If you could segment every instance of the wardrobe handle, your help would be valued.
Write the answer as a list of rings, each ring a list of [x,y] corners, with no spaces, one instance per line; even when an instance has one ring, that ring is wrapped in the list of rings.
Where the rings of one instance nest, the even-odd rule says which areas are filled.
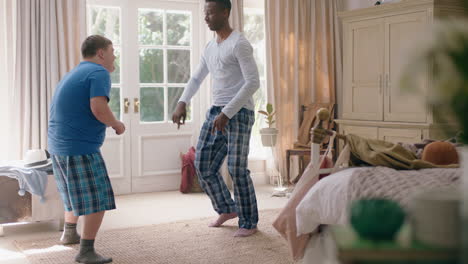
[[[379,75],[379,93],[382,94],[383,86],[383,80],[382,75]]]
[[[389,94],[389,76],[390,75],[386,74],[385,87],[386,85],[386,93],[388,97]]]

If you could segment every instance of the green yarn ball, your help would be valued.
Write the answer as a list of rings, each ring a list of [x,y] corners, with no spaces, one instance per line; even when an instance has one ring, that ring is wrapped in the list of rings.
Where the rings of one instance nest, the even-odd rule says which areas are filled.
[[[352,204],[350,212],[350,221],[352,226],[356,232],[361,238],[376,241],[390,241],[394,240],[396,235],[405,221],[405,213],[399,204],[393,201],[385,199],[365,199],[363,200],[358,200]]]

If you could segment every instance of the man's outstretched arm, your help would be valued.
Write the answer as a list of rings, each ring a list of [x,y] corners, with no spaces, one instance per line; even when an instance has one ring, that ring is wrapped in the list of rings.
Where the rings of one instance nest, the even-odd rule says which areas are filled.
[[[209,72],[206,62],[202,55],[200,64],[186,86],[182,95],[180,98],[175,110],[172,116],[173,123],[177,124],[179,130],[181,124],[185,124],[186,114],[187,116],[186,110],[186,106],[199,89],[201,84],[208,74]]]

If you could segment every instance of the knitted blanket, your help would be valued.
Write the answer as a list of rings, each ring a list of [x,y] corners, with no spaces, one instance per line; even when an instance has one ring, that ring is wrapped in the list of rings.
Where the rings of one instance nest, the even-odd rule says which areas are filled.
[[[460,184],[462,172],[462,169],[440,169],[440,168],[416,170],[397,170],[385,167],[377,167],[373,168],[364,168],[355,171],[350,179],[348,191],[348,201],[351,202],[365,198],[386,198],[398,202],[403,208],[407,209],[413,197],[423,192],[435,189],[439,190],[443,188],[453,188]]]
[[[384,198],[395,201],[401,205],[404,209],[408,210],[413,198],[422,192],[436,189],[440,190],[444,188],[452,189],[460,185],[462,169],[443,169],[437,168],[433,169],[413,170],[397,170],[385,167],[362,167],[343,170],[333,174],[316,183],[307,193],[297,207],[296,212],[297,234],[300,235],[314,233],[321,224],[332,225],[344,225],[348,223],[349,216],[348,214],[350,206],[353,202],[360,199],[377,198]]]

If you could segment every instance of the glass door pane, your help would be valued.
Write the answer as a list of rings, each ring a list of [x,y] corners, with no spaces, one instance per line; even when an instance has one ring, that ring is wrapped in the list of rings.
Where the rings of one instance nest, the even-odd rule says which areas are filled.
[[[140,87],[140,95],[141,107],[140,120],[143,122],[159,122],[164,121],[164,87]]]
[[[172,11],[167,13],[167,44],[175,46],[190,46],[191,36],[190,31],[191,27],[190,23],[191,19],[191,14],[188,12],[180,12]]]
[[[191,72],[191,29],[192,13],[185,11],[174,11],[162,9],[154,9],[142,8],[138,10],[139,32],[139,51],[140,61],[139,66],[140,74],[139,79],[140,85],[140,104],[141,108],[140,121],[144,123],[153,122],[171,122],[171,116],[186,84],[189,80]]]
[[[116,57],[114,65],[115,65],[115,71],[111,75],[112,89],[111,87],[109,106],[117,119],[122,120],[121,103],[121,64],[120,66],[121,58],[120,35],[120,24],[121,16],[119,7],[103,6],[93,5],[88,7],[88,31],[89,35],[101,35],[113,41],[114,53]]]
[[[163,49],[140,48],[140,83],[157,83],[161,84],[164,83],[164,53]]]

